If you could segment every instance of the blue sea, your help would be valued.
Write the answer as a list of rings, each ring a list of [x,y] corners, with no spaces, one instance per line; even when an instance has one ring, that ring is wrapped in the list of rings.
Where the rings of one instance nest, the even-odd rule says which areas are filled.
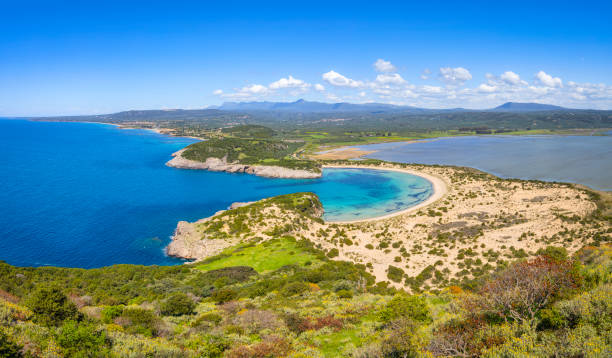
[[[473,136],[441,138],[410,143],[389,143],[357,146],[361,149],[378,151],[366,157],[396,162],[466,166],[482,170],[503,178],[534,179],[549,181],[569,182],[583,184],[595,189],[612,191],[612,132],[608,132],[606,136],[567,136],[545,135],[510,136]]]
[[[0,120],[0,259],[14,265],[27,266],[47,265],[90,268],[122,263],[152,265],[179,264],[180,260],[168,257],[163,252],[179,220],[193,221],[209,216],[237,201],[250,201],[287,193],[310,191],[319,195],[324,207],[326,220],[339,221],[379,216],[417,204],[432,194],[431,182],[422,178],[402,173],[357,169],[325,169],[321,179],[300,180],[263,178],[250,175],[176,169],[165,166],[172,153],[196,141],[192,139],[165,136],[146,130],[126,130],[105,124],[34,122],[19,120]]]

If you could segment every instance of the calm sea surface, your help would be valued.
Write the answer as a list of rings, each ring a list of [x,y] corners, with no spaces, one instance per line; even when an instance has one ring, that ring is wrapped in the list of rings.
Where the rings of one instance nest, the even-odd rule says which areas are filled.
[[[367,157],[371,158],[409,163],[456,165],[476,168],[504,178],[537,179],[541,180],[580,183],[599,190],[612,190],[612,135],[604,136],[483,136],[451,137],[413,143],[394,143],[367,145],[357,147],[366,150],[378,150]]]
[[[327,169],[321,179],[307,180],[272,179],[243,174],[232,174],[170,168],[164,165],[173,152],[195,141],[191,139],[163,136],[147,130],[122,130],[110,125],[83,123],[50,123],[0,119],[0,259],[16,265],[31,266],[48,265],[78,267],[96,267],[120,263],[143,264],[176,264],[182,261],[165,256],[163,251],[179,220],[193,221],[211,215],[237,201],[250,201],[282,194],[305,191],[317,192],[323,203],[327,220],[348,220],[382,215],[419,203],[431,195],[431,183],[424,179],[402,173],[352,169]]]

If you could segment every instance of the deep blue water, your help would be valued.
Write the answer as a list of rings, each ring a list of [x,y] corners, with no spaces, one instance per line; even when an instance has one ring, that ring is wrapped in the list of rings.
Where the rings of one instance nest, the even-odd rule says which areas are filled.
[[[323,202],[326,220],[345,220],[382,215],[425,200],[431,193],[431,183],[421,178],[401,173],[370,170],[340,169],[326,169],[322,179],[307,180],[271,179],[242,174],[232,174],[170,168],[163,165],[175,151],[195,141],[191,139],[163,136],[147,130],[122,130],[110,125],[83,123],[54,123],[13,120],[0,120],[0,255],[0,259],[16,265],[29,266],[48,265],[78,267],[96,267],[120,263],[143,264],[177,264],[179,260],[165,256],[163,251],[179,220],[193,221],[211,215],[237,201],[250,201],[281,194],[304,191],[316,192]]]
[[[532,179],[578,183],[600,190],[612,191],[612,131],[606,136],[559,136],[541,135],[519,136],[475,136],[442,138],[412,143],[392,143],[368,145],[357,147],[366,150],[379,150],[366,157],[397,162],[454,165],[473,167],[504,178]]]

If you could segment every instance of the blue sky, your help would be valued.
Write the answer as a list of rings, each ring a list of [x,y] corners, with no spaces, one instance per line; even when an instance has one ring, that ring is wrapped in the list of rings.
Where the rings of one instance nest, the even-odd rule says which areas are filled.
[[[438,108],[458,107],[487,108],[509,100],[551,103],[580,108],[612,109],[612,5],[608,2],[487,1],[361,2],[218,2],[148,1],[138,2],[88,1],[22,1],[3,1],[0,13],[0,116],[17,116],[106,113],[131,109],[176,108],[200,108],[228,101],[309,99],[330,102],[384,102]]]

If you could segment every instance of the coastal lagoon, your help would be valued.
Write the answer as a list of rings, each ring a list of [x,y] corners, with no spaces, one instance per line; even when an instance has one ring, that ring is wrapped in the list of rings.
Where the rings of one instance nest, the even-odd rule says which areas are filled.
[[[374,217],[396,212],[424,201],[432,194],[432,184],[424,178],[398,172],[358,169],[325,169],[321,179],[273,179],[244,174],[233,174],[171,168],[164,165],[174,152],[196,141],[189,138],[170,137],[147,130],[124,130],[115,126],[91,123],[64,123],[0,120],[0,242],[0,259],[14,265],[29,266],[47,265],[89,268],[121,263],[140,264],[176,264],[183,261],[165,256],[164,250],[179,220],[194,221],[226,208],[234,202],[252,201],[281,194],[310,191],[319,195],[325,210],[324,220],[343,221]]]
[[[389,161],[409,163],[455,165],[476,168],[503,178],[533,179],[551,181],[569,182],[583,184],[595,189],[612,191],[612,131],[606,136],[567,136],[545,135],[511,136],[474,136],[439,138],[408,143],[404,142],[377,144],[354,147],[364,150],[377,151],[365,157]]]

